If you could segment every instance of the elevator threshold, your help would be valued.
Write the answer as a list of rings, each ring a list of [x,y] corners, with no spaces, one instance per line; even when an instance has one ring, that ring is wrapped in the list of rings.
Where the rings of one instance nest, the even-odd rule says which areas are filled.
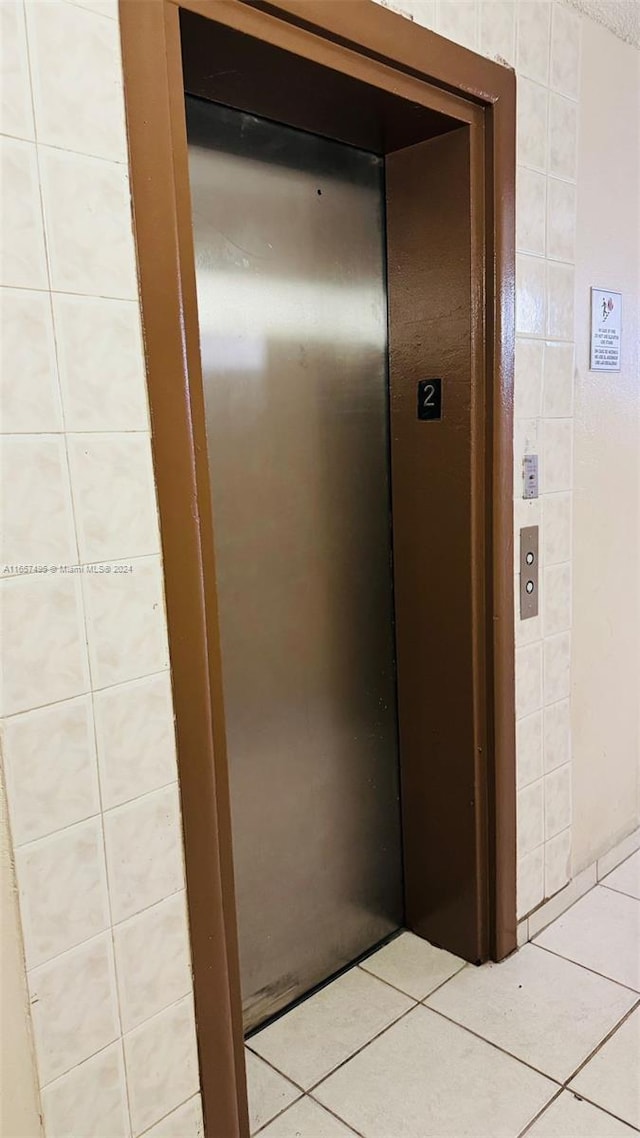
[[[405,928],[399,927],[328,977],[301,995],[259,1024],[245,1031],[244,1037],[247,1043],[256,1036],[278,1021],[283,1019],[290,1013],[342,977],[361,965],[380,950],[390,944],[407,931]]]

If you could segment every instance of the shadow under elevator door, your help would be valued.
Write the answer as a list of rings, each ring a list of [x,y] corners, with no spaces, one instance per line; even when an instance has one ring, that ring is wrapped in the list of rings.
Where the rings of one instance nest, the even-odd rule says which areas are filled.
[[[397,929],[403,916],[388,440],[387,324],[384,249],[383,161],[375,155],[190,97],[186,99],[199,318],[215,540],[244,1018],[247,1031],[276,1013]]]

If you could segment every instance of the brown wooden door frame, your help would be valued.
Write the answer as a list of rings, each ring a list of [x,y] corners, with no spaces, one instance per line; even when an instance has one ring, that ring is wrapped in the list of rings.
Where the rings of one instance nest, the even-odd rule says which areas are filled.
[[[513,542],[512,497],[512,416],[515,273],[515,75],[367,0],[279,0],[269,5],[240,0],[119,0],[131,178],[156,477],[161,526],[184,835],[201,1085],[207,1138],[246,1138],[248,1129],[228,785],[215,580],[214,549],[199,346],[185,120],[180,21],[180,8],[450,116],[470,130],[472,281],[475,398],[480,400],[483,428],[471,441],[476,493],[471,517],[477,561],[473,589],[473,648],[476,793],[485,822],[478,829],[478,862],[486,866],[478,940],[484,957],[503,958],[516,947]]]

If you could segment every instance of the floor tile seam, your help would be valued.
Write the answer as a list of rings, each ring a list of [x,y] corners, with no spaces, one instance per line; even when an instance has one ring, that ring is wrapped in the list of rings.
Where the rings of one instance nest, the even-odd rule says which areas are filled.
[[[452,1018],[436,1008],[432,1008],[427,1004],[423,1005],[446,1020],[456,1025],[527,1067],[564,1088],[567,1088],[569,1084],[600,1049],[618,1030],[640,1005],[640,998],[616,1022],[607,1032],[607,1033],[571,1073],[563,1080],[542,1070],[506,1048],[469,1027]]]
[[[619,887],[607,884],[607,878],[598,883],[601,887],[613,892],[618,893],[635,901],[640,905],[640,898],[633,894],[626,891],[626,890]]]
[[[595,1057],[640,1007],[640,997],[636,1002],[616,1023],[581,1064],[576,1069],[567,1081],[565,1085],[570,1090],[569,1085]],[[581,1092],[576,1092],[582,1098]]]
[[[249,1043],[245,1042],[244,1046],[245,1050],[249,1050],[253,1056],[257,1058],[267,1065],[272,1071],[291,1084],[294,1088],[300,1092],[298,1098],[306,1094],[305,1089],[298,1083],[288,1075],[287,1075],[271,1061],[252,1049]]]
[[[400,988],[386,979],[370,971],[362,964],[356,966],[369,975],[385,984],[393,990],[409,999],[413,1000],[416,1005],[422,1003],[427,999],[438,991],[468,966],[473,967],[465,960],[459,969],[454,973],[438,984],[422,997],[417,997]]]
[[[536,1067],[531,1063],[527,1061],[471,1028],[450,1017],[443,1012],[424,1003],[425,1010],[432,1012],[451,1024],[457,1027],[506,1056],[540,1076],[554,1083],[557,1087],[561,1088],[565,1085],[560,1079]]]
[[[610,1117],[630,1128],[632,1132],[640,1134],[640,1129],[620,1115],[616,1114],[610,1109],[603,1106],[585,1094],[566,1086],[563,1090],[565,1090],[579,1100],[587,1102],[591,1106],[595,1108]]]
[[[311,1096],[312,1092],[347,1063],[402,1019],[421,1005],[416,1000],[410,1008],[405,1009],[401,1014],[368,1039],[328,1072],[324,1074],[307,1088],[303,1087],[284,1071],[251,1047],[250,1043],[245,1043],[245,1047],[270,1067],[276,1073],[287,1080],[304,1095]]]
[[[265,1131],[267,1127],[287,1113],[293,1106],[298,1104],[305,1099],[324,1110],[330,1115],[338,1121],[357,1138],[364,1138],[366,1137],[356,1130],[330,1108],[324,1104],[313,1098],[308,1094],[303,1094],[284,1107],[275,1115],[256,1130],[250,1132],[250,1138],[256,1138]]]
[[[250,1138],[257,1138],[257,1136],[263,1133],[265,1129],[280,1118],[292,1107],[306,1097],[304,1094],[299,1096],[294,1100],[286,1105],[270,1118],[256,1129],[254,1130],[250,1129]]]
[[[542,950],[579,968],[611,983],[622,989],[631,993],[636,999],[640,998],[640,990],[604,974],[557,951],[537,942],[537,940],[528,942],[534,947]]]
[[[368,1047],[378,1040],[392,1028],[413,1012],[421,1005],[417,1002],[397,1017],[359,1047],[343,1060],[309,1087],[305,1092],[309,1097],[313,1097],[316,1090],[326,1081],[334,1075],[348,1063],[364,1051]],[[314,1098],[314,1101],[321,1101]],[[325,1106],[321,1102],[320,1105]]]
[[[302,1099],[306,1097],[315,1102],[349,1129],[359,1138],[365,1138],[361,1134],[323,1102],[314,1096],[314,1092],[335,1073],[412,1012],[419,1006],[433,1012],[446,1021],[451,1023],[537,1074],[556,1086],[557,1090],[544,1106],[519,1134],[517,1138],[523,1138],[536,1122],[560,1096],[565,1090],[579,1099],[583,1099],[599,1110],[635,1130],[634,1126],[625,1119],[579,1092],[569,1087],[570,1083],[640,1006],[640,998],[614,1026],[580,1065],[561,1083],[553,1076],[539,1069],[497,1044],[434,1008],[430,1008],[422,1001],[415,1004],[350,1055],[306,1091],[267,1060],[262,1060],[278,1074],[285,1078],[302,1092],[296,1099],[289,1103],[276,1115],[256,1131],[252,1133],[252,1138],[258,1135],[269,1125]]]
[[[560,1086],[557,1091],[553,1096],[524,1127],[518,1134],[516,1138],[524,1138],[531,1130],[535,1124],[539,1121],[555,1102],[557,1102],[560,1097],[564,1092],[565,1088]]]
[[[549,919],[547,923],[534,934],[535,937],[539,936],[550,928],[555,923],[568,915],[574,907],[591,895],[600,887],[606,888],[610,891],[618,891],[612,889],[604,884],[606,877],[594,881],[581,893],[577,896],[564,908],[555,916]],[[579,873],[576,877],[571,879],[564,887],[551,897],[544,900],[537,906],[520,919],[518,923],[536,916],[545,906],[550,905],[558,898],[564,889],[570,889],[580,875]],[[608,872],[613,873],[624,864],[630,858],[627,858]],[[532,937],[528,943],[533,943],[534,937]],[[580,872],[584,873],[591,866]],[[629,857],[634,856],[633,852]]]
[[[349,1130],[358,1138],[366,1138],[361,1131],[355,1130],[353,1126],[349,1123],[348,1123],[330,1107],[314,1098],[309,1093],[308,1097],[310,1101],[319,1106],[327,1112]]]
[[[580,1101],[585,1101],[588,1105],[592,1106],[605,1115],[620,1122],[630,1128],[633,1132],[640,1133],[640,1131],[631,1123],[582,1094],[572,1090],[569,1087],[565,1086],[558,1090],[557,1094],[548,1102],[517,1136],[517,1138],[526,1138],[534,1126],[550,1109],[554,1103],[558,1101],[562,1094],[567,1093],[571,1095]]]

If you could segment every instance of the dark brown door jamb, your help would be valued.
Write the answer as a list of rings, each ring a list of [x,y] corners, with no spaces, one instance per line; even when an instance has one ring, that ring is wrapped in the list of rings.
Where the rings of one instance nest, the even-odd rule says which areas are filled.
[[[133,205],[163,552],[185,848],[201,1083],[207,1138],[246,1138],[248,1131],[227,770],[216,601],[214,551],[201,378],[185,124],[180,8],[324,69],[328,83],[337,73],[456,120],[460,129],[388,156],[388,175],[394,202],[390,216],[390,256],[396,247],[399,265],[389,267],[391,380],[412,324],[409,311],[393,313],[394,298],[402,298],[403,274],[411,273],[419,290],[424,269],[397,221],[416,207],[408,191],[422,177],[424,147],[436,147],[440,160],[469,175],[459,201],[441,205],[468,217],[473,317],[467,358],[473,382],[468,422],[473,488],[468,506],[471,576],[465,584],[469,639],[465,644],[473,704],[472,759],[464,769],[465,789],[474,801],[473,849],[465,856],[479,867],[468,908],[470,927],[461,929],[461,944],[475,943],[479,957],[501,959],[516,947],[512,473],[512,406],[514,330],[515,84],[513,74],[366,0],[283,0],[267,5],[227,0],[119,0]],[[404,821],[409,841],[407,908],[409,924],[438,941],[432,893],[420,886],[419,798]],[[409,776],[417,789],[428,787],[429,769],[418,761]],[[412,364],[410,391],[422,369],[432,367],[428,352]],[[414,426],[399,418],[399,431]],[[469,737],[460,743],[469,756]]]

